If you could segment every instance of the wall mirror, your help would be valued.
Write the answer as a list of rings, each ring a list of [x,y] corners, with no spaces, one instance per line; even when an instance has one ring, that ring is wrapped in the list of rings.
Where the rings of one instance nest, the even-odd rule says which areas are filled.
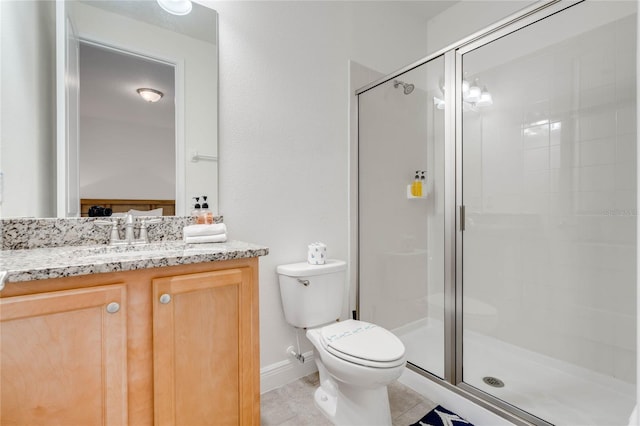
[[[218,71],[217,12],[202,2],[192,2],[190,14],[180,16],[168,13],[154,0],[67,0],[63,1],[2,2],[0,14],[2,22],[2,86],[39,87],[43,93],[30,103],[24,92],[5,90],[2,94],[3,105],[24,103],[32,119],[25,122],[18,107],[14,117],[2,110],[2,142],[0,157],[3,186],[0,216],[64,217],[85,216],[90,205],[111,206],[114,211],[163,209],[165,215],[184,215],[189,212],[193,197],[207,195],[210,207],[218,214]],[[139,89],[148,89],[160,98],[156,103],[143,99]],[[36,34],[32,42],[26,43],[19,32]],[[13,53],[8,47],[12,38],[19,42]],[[23,130],[35,124],[39,131],[30,133]]]

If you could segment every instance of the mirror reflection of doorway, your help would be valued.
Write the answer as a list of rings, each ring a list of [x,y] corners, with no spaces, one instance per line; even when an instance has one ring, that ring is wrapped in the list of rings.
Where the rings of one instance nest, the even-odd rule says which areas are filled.
[[[175,68],[172,64],[88,42],[81,42],[79,52],[79,183],[80,200],[102,200],[104,204],[129,200],[142,202],[158,201],[175,206],[176,190],[176,130],[175,107]],[[144,88],[152,89],[163,94],[158,101],[152,102],[144,100],[137,91]],[[86,216],[87,203],[81,201],[82,208],[81,215]],[[164,215],[174,215],[175,211],[165,211]]]

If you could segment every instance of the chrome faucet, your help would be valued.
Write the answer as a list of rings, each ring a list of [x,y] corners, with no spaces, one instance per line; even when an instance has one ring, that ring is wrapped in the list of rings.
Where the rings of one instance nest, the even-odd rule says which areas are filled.
[[[135,241],[134,234],[135,220],[132,214],[128,213],[126,216],[125,221],[125,236],[124,243],[128,245],[132,245]]]
[[[141,220],[141,227],[138,242],[143,243],[149,243],[148,235],[147,231],[149,223],[150,224],[158,223],[162,220],[158,218],[154,218],[156,219],[145,219]]]
[[[139,238],[135,239],[134,233],[135,225],[135,219],[132,214],[128,213],[125,218],[125,238],[120,240],[118,227],[119,221],[115,217],[113,221],[105,220],[96,220],[94,223],[98,225],[112,225],[109,245],[136,245],[149,243],[147,229],[149,224],[157,223],[161,221],[160,218],[141,220],[141,226]]]
[[[96,220],[93,224],[100,225],[110,225],[111,227],[109,245],[121,245],[125,243],[125,241],[120,239],[118,229],[118,224],[119,222],[117,218],[112,219],[114,220]]]

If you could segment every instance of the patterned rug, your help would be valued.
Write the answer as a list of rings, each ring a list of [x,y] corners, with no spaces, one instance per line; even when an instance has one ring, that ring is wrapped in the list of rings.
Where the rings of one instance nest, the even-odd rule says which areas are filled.
[[[473,425],[456,414],[438,405],[417,422],[409,426],[462,426],[464,425],[469,426],[473,426]]]

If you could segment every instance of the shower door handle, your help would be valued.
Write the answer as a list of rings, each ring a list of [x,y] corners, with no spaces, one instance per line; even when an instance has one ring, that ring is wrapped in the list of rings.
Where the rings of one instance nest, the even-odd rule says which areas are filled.
[[[460,207],[459,205],[460,224],[460,231],[465,231],[465,207],[466,206],[462,205]]]

